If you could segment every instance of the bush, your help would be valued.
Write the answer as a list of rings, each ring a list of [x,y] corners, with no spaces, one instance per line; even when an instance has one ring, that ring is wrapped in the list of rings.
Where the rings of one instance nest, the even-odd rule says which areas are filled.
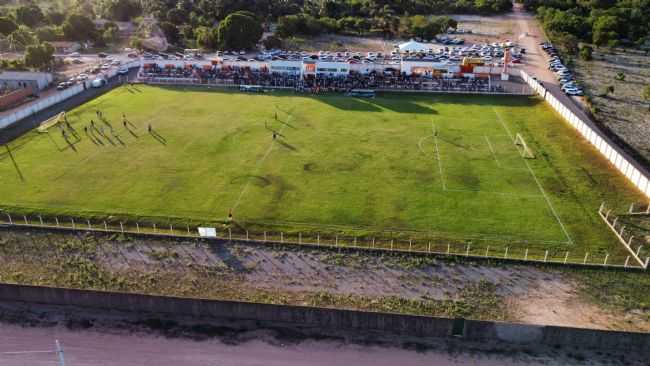
[[[585,61],[591,61],[593,58],[593,51],[592,47],[587,45],[583,45],[580,49],[580,53],[579,54],[581,59]]]
[[[273,36],[269,36],[263,40],[263,44],[264,46],[267,50],[276,49],[281,49],[283,46],[283,41],[279,37]]]

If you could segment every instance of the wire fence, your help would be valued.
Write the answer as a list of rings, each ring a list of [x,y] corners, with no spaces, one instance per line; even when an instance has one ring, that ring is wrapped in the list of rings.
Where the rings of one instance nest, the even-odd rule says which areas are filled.
[[[345,249],[363,250],[377,252],[405,253],[470,259],[491,260],[536,264],[569,265],[583,267],[601,267],[646,270],[650,260],[649,256],[642,261],[631,253],[628,257],[612,256],[605,252],[581,252],[549,248],[525,247],[521,244],[505,245],[494,245],[471,243],[461,243],[439,238],[428,239],[419,237],[410,239],[401,237],[397,238],[374,237],[363,235],[340,234],[329,232],[315,232],[251,231],[227,227],[215,228],[214,224],[203,225],[146,223],[135,221],[117,221],[84,219],[72,217],[58,217],[35,215],[14,215],[5,212],[0,215],[0,225],[10,227],[36,228],[85,232],[98,232],[141,235],[161,238],[221,240],[227,242],[243,242],[263,245],[270,244],[292,245],[312,248]],[[199,234],[199,227],[209,227],[214,228],[208,236]]]

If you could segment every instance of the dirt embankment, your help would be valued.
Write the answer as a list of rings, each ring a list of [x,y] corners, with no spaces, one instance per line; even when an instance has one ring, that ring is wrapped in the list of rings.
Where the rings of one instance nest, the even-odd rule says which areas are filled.
[[[420,257],[392,255],[378,256],[360,252],[342,252],[240,244],[212,244],[196,241],[143,240],[114,235],[75,235],[37,231],[29,232],[4,230],[0,232],[0,281],[29,284],[137,292],[155,294],[357,309],[472,318],[607,329],[650,330],[650,312],[642,304],[636,309],[634,301],[605,309],[601,305],[610,298],[634,298],[634,292],[623,294],[613,293],[605,297],[589,296],[588,275],[577,276],[571,272],[515,265],[509,266],[447,261]],[[635,278],[628,278],[633,283],[643,283]],[[637,276],[620,272],[621,276]],[[591,293],[602,291],[596,287]]]

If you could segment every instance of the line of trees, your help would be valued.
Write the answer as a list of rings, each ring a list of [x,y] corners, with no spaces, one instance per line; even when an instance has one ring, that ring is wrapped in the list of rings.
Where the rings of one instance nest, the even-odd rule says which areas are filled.
[[[650,41],[650,0],[523,0],[525,6],[528,10],[535,11],[547,32],[570,53],[576,53],[579,49],[576,43],[581,42],[593,43],[597,46],[642,45]]]
[[[230,14],[246,12],[250,19],[256,19],[262,27],[277,22],[278,26],[278,37],[290,37],[294,35],[318,35],[324,33],[367,34],[381,35],[387,38],[398,36],[413,36],[423,38],[433,38],[432,33],[440,29],[446,29],[443,23],[449,23],[450,18],[428,17],[432,14],[462,13],[491,14],[510,11],[512,7],[512,0],[149,0],[144,11],[152,14],[160,21],[160,26],[170,42],[176,44],[207,46],[211,48],[244,49],[252,44],[247,37],[241,43],[233,41],[234,37],[227,36],[224,28],[222,41],[217,41],[219,31],[216,26],[225,20]],[[273,44],[279,38],[271,38]],[[255,35],[259,28],[255,27]]]

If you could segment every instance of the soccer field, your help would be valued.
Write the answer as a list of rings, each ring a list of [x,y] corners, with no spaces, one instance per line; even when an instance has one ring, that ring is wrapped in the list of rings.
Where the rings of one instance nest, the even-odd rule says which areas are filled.
[[[367,235],[397,235],[438,238],[465,242],[528,246],[584,255],[585,251],[626,255],[595,213],[603,200],[612,205],[641,201],[641,196],[538,98],[400,94],[381,95],[374,99],[359,99],[337,95],[311,96],[280,92],[260,94],[141,86],[119,88],[66,114],[73,129],[66,132],[68,142],[57,125],[44,132],[33,131],[10,144],[13,160],[4,148],[0,156],[0,206],[11,212],[98,218],[113,217],[199,223],[225,222],[230,211],[238,228],[295,232],[340,232]],[[520,147],[512,142],[519,133],[537,158],[523,159]],[[122,114],[129,120],[124,126]]]

